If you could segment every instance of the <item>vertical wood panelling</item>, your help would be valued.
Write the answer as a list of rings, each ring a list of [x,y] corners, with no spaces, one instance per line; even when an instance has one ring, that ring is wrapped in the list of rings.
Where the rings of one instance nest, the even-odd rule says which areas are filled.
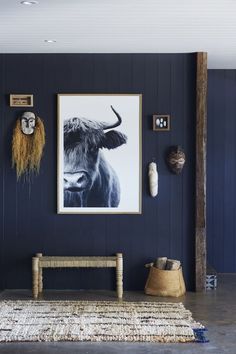
[[[182,141],[183,133],[181,128],[179,124],[181,117],[184,117],[184,96],[182,93],[184,89],[183,70],[179,70],[179,66],[184,67],[184,58],[177,55],[173,55],[171,59],[171,90],[170,94],[171,104],[171,109],[170,111],[172,119],[171,122],[170,145],[178,145],[182,146],[183,150],[187,151],[186,141]],[[183,255],[182,251],[183,247],[183,238],[176,238],[175,234],[179,235],[183,234],[183,220],[182,216],[183,212],[183,178],[186,171],[185,168],[180,176],[171,175],[170,184],[170,188],[173,198],[170,199],[170,223],[171,231],[169,241],[169,245],[171,252],[171,258],[175,253],[179,254],[179,258],[183,260]]]
[[[235,75],[233,75],[233,81],[232,78],[231,72],[225,71],[224,80],[227,84],[227,93],[226,89],[223,96],[226,100],[225,109],[225,122],[224,127],[225,145],[224,154],[225,152],[223,179],[224,177],[224,182],[223,195],[224,193],[223,202],[224,207],[223,214],[223,230],[224,234],[222,251],[224,260],[227,262],[227,267],[225,263],[223,271],[224,273],[229,269],[233,269],[235,262],[236,254],[228,258],[228,255],[231,255],[231,248],[234,244],[234,250],[235,248],[235,235],[234,231],[235,219],[235,199],[231,197],[235,195],[235,176],[234,172],[236,164],[235,163],[235,150],[231,148],[235,146],[235,134],[236,130],[235,119],[235,115],[233,114],[235,107],[236,92],[235,91]],[[227,192],[231,190],[231,193]]]
[[[6,97],[5,96],[4,91],[5,75],[4,64],[4,60],[3,56],[0,56],[0,96],[1,96],[0,103],[0,147],[1,145],[0,152],[0,207],[0,289],[5,287],[4,286],[4,144],[2,143],[4,139],[4,120],[3,118],[5,114],[5,109],[4,111]]]
[[[236,133],[236,70],[209,70],[208,111],[208,146],[207,169],[208,178],[207,185],[207,197],[208,201],[207,214],[207,234],[208,262],[219,272],[236,272],[236,220],[235,216],[236,208],[235,197],[236,189],[235,185],[236,175],[236,160],[235,156],[236,146],[236,141],[235,137]]]
[[[122,251],[124,255],[124,289],[143,289],[147,275],[144,264],[159,256],[166,256],[182,260],[188,288],[192,290],[194,279],[194,255],[192,251],[194,243],[194,162],[195,106],[195,56],[188,54],[70,54],[27,55],[0,55],[0,66],[1,72],[3,67],[2,60],[6,61],[5,80],[1,82],[1,112],[5,112],[0,123],[3,127],[0,151],[5,179],[5,198],[1,192],[0,202],[4,207],[0,216],[1,228],[5,225],[0,245],[4,250],[4,257],[0,261],[4,263],[3,279],[1,285],[7,288],[29,288],[31,284],[31,257],[33,253],[40,252],[53,255],[108,255]],[[142,215],[56,215],[56,140],[57,124],[56,93],[143,93],[142,134],[143,138],[142,179],[143,211]],[[12,129],[19,110],[9,107],[3,96],[14,92],[34,94],[35,105],[34,110],[44,119],[46,131],[46,146],[39,176],[34,179],[30,187],[24,182],[16,182],[15,171],[11,169],[11,143]],[[45,286],[52,288],[101,288],[114,287],[114,277],[111,270],[64,270],[56,274],[51,270],[45,271]],[[182,174],[178,176],[170,175],[164,159],[166,150],[170,144],[179,144],[184,147],[187,157],[187,162]],[[159,195],[155,198],[151,198],[148,193],[147,166],[154,156],[157,161],[159,175]],[[171,132],[152,132],[152,117],[153,113],[162,113],[171,114],[172,123]],[[2,172],[0,171],[1,191],[3,191]]]
[[[195,139],[191,138],[195,135],[196,122],[195,118],[196,114],[195,110],[196,103],[195,98],[192,94],[189,98],[187,93],[192,90],[192,86],[195,82],[188,80],[192,73],[192,72],[196,73],[196,61],[190,56],[186,56],[184,59],[186,70],[184,73],[184,122],[183,127],[184,141],[186,142],[187,150],[190,154],[186,163],[188,166],[183,177],[183,194],[182,198],[183,204],[183,211],[182,215],[183,223],[183,263],[185,267],[190,267],[190,269],[195,269],[195,245],[190,235],[194,234],[194,229],[195,225],[191,222],[195,217],[195,203],[191,204],[187,203],[189,198],[188,191],[194,191],[191,196],[192,200],[195,200],[195,162],[196,158],[195,153]],[[190,283],[190,288],[194,288],[195,273],[188,272],[185,277],[189,285]],[[193,105],[194,109],[192,109]]]
[[[214,214],[213,210],[214,206],[214,167],[213,169],[214,163],[214,147],[215,143],[213,130],[215,129],[214,125],[214,118],[212,119],[215,115],[215,105],[214,103],[215,99],[213,98],[211,93],[216,83],[216,78],[211,75],[211,71],[208,69],[208,100],[207,104],[208,110],[208,125],[207,130],[208,128],[207,145],[207,252],[207,263],[213,265],[214,263],[213,259],[214,237],[213,238],[215,226],[213,214]]]
[[[165,218],[167,218],[168,222],[160,222],[159,236],[160,248],[163,255],[169,252],[170,248],[171,217],[172,216],[170,207],[171,205],[171,198],[166,198],[167,190],[171,195],[171,179],[173,176],[169,172],[165,160],[165,156],[167,147],[171,145],[171,131],[167,132],[157,133],[158,145],[158,160],[160,172],[160,187],[158,208],[158,212],[160,216],[165,215]],[[166,57],[164,56],[159,56],[158,61],[158,103],[157,110],[158,114],[168,114],[170,111],[172,114],[171,119],[174,120],[175,118],[174,112],[171,112],[171,56]],[[181,65],[179,68],[182,73]]]

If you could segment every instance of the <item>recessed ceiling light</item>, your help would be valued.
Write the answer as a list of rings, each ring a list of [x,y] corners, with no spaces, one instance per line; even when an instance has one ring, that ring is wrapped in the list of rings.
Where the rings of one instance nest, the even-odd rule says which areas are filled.
[[[34,5],[38,4],[38,1],[21,1],[21,4],[24,5]]]
[[[56,40],[50,39],[45,39],[44,42],[49,43],[56,43]]]

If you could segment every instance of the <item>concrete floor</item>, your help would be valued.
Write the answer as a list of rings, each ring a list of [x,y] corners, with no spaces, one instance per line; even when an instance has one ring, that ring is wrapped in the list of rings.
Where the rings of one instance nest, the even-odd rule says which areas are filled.
[[[192,311],[194,319],[199,321],[205,325],[208,329],[208,338],[211,342],[202,344],[197,343],[181,344],[125,343],[104,343],[76,342],[72,343],[68,342],[46,343],[4,343],[0,344],[0,354],[27,354],[31,353],[40,354],[114,354],[118,353],[127,354],[152,354],[156,353],[169,354],[181,353],[188,354],[202,353],[222,354],[226,353],[231,354],[236,354],[236,275],[219,275],[218,289],[214,291],[208,291],[203,294],[191,293],[187,293],[185,297],[176,299],[151,297],[138,292],[126,292],[123,300],[132,301],[158,301],[183,302],[186,308]],[[44,295],[44,299],[79,300],[116,300],[114,292],[104,291],[45,291]],[[25,290],[10,290],[0,293],[0,300],[5,299],[30,299],[31,295],[29,291]]]

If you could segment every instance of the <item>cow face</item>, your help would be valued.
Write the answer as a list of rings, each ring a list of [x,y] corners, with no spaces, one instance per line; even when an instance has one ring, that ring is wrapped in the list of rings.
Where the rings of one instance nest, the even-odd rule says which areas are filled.
[[[100,149],[104,148],[113,149],[123,144],[125,144],[127,139],[125,135],[118,131],[112,130],[105,132],[105,129],[109,129],[117,125],[117,123],[109,126],[105,123],[92,121],[84,118],[72,118],[64,122],[64,190],[67,192],[81,192],[88,191],[91,189],[98,174],[100,158]],[[121,122],[121,117],[118,115],[120,120],[119,125]],[[113,110],[117,116],[118,113]]]

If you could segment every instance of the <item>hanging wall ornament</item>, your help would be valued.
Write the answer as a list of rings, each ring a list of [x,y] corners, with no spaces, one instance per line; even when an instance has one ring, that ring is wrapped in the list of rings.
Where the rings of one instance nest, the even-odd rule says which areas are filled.
[[[24,112],[21,117],[17,119],[13,134],[12,143],[12,167],[16,166],[17,179],[24,174],[28,177],[33,174],[39,172],[40,166],[43,150],[45,143],[45,134],[44,125],[41,119],[32,112]]]
[[[157,196],[158,192],[158,176],[157,167],[156,163],[153,162],[149,164],[149,170],[148,174],[149,178],[149,183],[150,193],[152,197],[153,197]]]
[[[184,166],[186,159],[185,154],[180,146],[171,146],[168,150],[167,154],[166,159],[167,164],[171,172],[175,174],[180,174]]]

